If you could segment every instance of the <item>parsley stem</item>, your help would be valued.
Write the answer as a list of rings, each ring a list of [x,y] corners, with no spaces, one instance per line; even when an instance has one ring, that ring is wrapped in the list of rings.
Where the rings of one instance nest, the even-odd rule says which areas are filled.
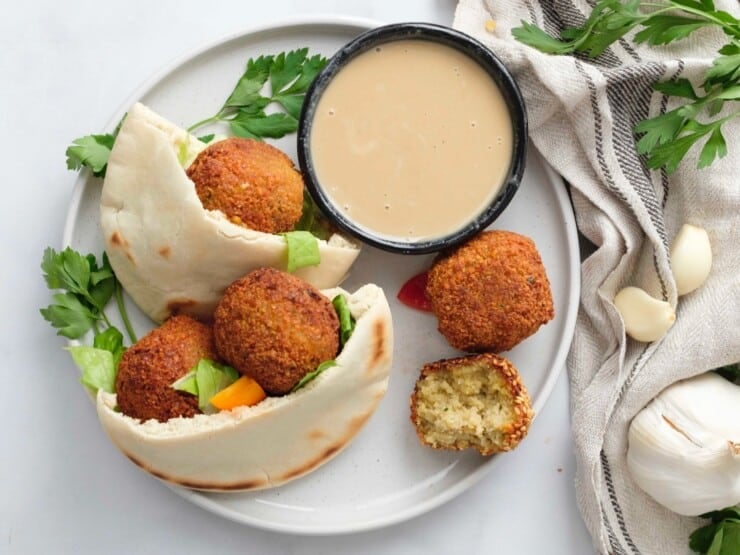
[[[100,313],[103,319],[107,326],[108,327],[112,327],[112,325],[110,321],[107,317],[105,313],[101,310]]]
[[[187,131],[190,133],[196,129],[210,123],[214,123],[220,121],[220,113],[210,117],[202,120],[194,124],[187,128]]]
[[[129,319],[126,308],[125,307],[122,289],[120,282],[115,278],[115,294],[117,306],[131,343],[134,344],[137,342],[137,338]]]
[[[733,42],[737,41],[734,39],[740,38],[740,32],[737,27],[737,25],[728,25],[728,23],[704,11],[700,10],[682,4],[680,5],[676,5],[676,9],[681,10],[696,16],[701,19],[711,22],[721,27],[726,32],[734,37]]]

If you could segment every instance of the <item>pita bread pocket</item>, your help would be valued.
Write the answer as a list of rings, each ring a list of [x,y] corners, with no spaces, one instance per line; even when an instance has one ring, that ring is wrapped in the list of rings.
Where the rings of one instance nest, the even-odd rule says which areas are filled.
[[[356,320],[354,332],[336,359],[336,365],[325,370],[302,388],[283,397],[270,397],[251,407],[244,406],[210,415],[197,415],[191,418],[175,418],[165,422],[150,420],[143,423],[116,411],[116,395],[99,390],[97,397],[97,411],[101,424],[111,439],[135,464],[164,481],[192,489],[223,491],[255,490],[278,486],[313,471],[343,450],[367,422],[386,392],[393,351],[393,332],[390,310],[382,289],[369,283],[351,295],[338,288],[321,291],[330,299],[339,294],[346,294],[350,311]]]
[[[219,210],[205,210],[185,169],[207,145],[138,102],[131,108],[122,125],[109,158],[101,199],[100,218],[107,253],[116,275],[126,291],[141,309],[158,324],[172,314],[183,313],[199,318],[209,318],[227,285],[255,268],[267,266],[285,270],[287,262],[286,240],[281,236],[254,231],[232,223]],[[359,253],[359,247],[337,233],[326,240],[319,240],[320,265],[297,269],[293,274],[321,289],[335,286],[344,278]]]

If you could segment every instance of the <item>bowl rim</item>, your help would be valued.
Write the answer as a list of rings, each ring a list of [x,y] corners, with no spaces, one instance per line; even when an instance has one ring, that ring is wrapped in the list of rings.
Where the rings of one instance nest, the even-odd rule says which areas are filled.
[[[316,205],[338,228],[366,244],[391,252],[405,254],[428,254],[457,246],[489,226],[501,214],[511,201],[520,186],[526,162],[528,135],[528,121],[525,102],[518,86],[511,72],[491,50],[472,36],[452,28],[432,23],[406,22],[380,26],[360,34],[346,44],[332,56],[308,88],[299,118],[297,137],[297,152],[299,164],[307,190]],[[422,241],[404,241],[373,233],[370,229],[357,224],[334,205],[325,193],[315,170],[311,156],[310,138],[313,120],[319,101],[333,79],[352,59],[378,45],[407,39],[433,41],[453,48],[473,59],[489,74],[503,95],[512,121],[513,145],[509,170],[497,194],[491,202],[467,224],[449,234]]]

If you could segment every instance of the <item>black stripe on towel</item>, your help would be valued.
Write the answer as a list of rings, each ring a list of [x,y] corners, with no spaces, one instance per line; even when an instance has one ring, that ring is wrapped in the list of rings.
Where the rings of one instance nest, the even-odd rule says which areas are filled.
[[[616,71],[605,72],[607,83],[606,92],[613,117],[613,134],[612,141],[621,171],[640,198],[650,218],[652,224],[663,244],[667,249],[667,242],[662,209],[652,182],[650,172],[645,164],[645,159],[637,154],[634,128],[637,123],[649,116],[650,98],[652,94],[652,85],[666,70],[661,64],[652,63],[638,66],[625,66]]]
[[[616,495],[609,464],[603,449],[600,456],[604,477],[612,507],[614,511],[621,533],[628,545],[634,555],[641,555],[641,553],[634,543],[627,530],[622,511]],[[604,520],[608,523],[608,518]]]

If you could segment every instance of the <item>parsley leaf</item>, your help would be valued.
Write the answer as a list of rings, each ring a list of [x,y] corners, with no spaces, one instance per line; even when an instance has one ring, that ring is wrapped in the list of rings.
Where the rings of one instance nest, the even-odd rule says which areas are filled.
[[[285,135],[296,131],[298,123],[296,119],[289,115],[284,113],[275,113],[267,115],[263,112],[253,115],[246,113],[240,113],[238,118],[230,121],[230,127],[235,136],[256,139],[260,139],[265,137],[272,138],[279,138]]]
[[[327,58],[320,55],[308,56],[308,47],[274,55],[262,55],[248,60],[243,74],[219,111],[214,115],[198,122],[188,128],[189,132],[211,123],[226,122],[234,135],[259,140],[266,138],[279,138],[296,131],[306,91],[317,75],[327,63]],[[66,167],[71,170],[79,170],[87,166],[96,177],[104,177],[109,156],[121,126],[122,120],[113,133],[89,135],[75,139],[66,151]],[[213,133],[198,138],[206,144],[214,139]],[[271,113],[265,111],[270,104],[278,110]]]
[[[103,341],[102,345],[110,345],[112,340],[115,344],[116,334],[108,330],[113,328],[104,311],[106,305],[114,295],[131,340],[136,341],[122,300],[120,284],[114,274],[107,256],[103,255],[100,265],[94,255],[83,255],[68,247],[62,251],[56,251],[52,248],[45,249],[41,264],[44,279],[49,289],[66,291],[52,295],[53,303],[40,311],[42,317],[58,330],[58,334],[71,339],[78,339],[91,330],[104,337],[97,341]],[[101,334],[99,327],[101,323],[106,325],[106,330]],[[109,349],[115,355],[118,351]]]
[[[75,139],[71,145],[66,149],[66,160],[67,168],[71,170],[79,170],[85,167],[89,167],[95,177],[104,177],[106,172],[108,159],[114,143],[119,131],[125,115],[111,134],[95,134],[89,135]]]
[[[702,554],[719,555],[737,555],[740,544],[740,507],[731,507],[718,511],[714,511],[700,516],[711,519],[710,523],[697,529],[690,535],[689,546],[691,550]]]
[[[75,339],[79,338],[92,328],[98,317],[87,307],[73,293],[67,293],[63,294],[59,293],[52,296],[54,303],[40,310],[42,316],[46,320],[54,327],[58,329],[58,334],[71,339]]]
[[[83,166],[90,168],[94,176],[100,177],[104,176],[109,155],[114,143],[115,137],[109,133],[102,135],[89,135],[74,140],[71,146],[66,149],[67,163],[67,168],[71,170],[80,170]]]
[[[559,37],[552,37],[534,25],[523,21],[521,27],[512,29],[512,35],[522,43],[549,54],[566,54],[581,52],[596,58],[616,41],[635,28],[641,28],[634,36],[635,42],[659,46],[683,39],[698,29],[710,26],[719,27],[731,41],[719,50],[701,85],[704,95],[699,94],[687,79],[679,79],[654,85],[654,89],[664,94],[690,100],[684,106],[641,122],[635,127],[635,132],[642,135],[637,144],[637,152],[648,155],[647,166],[655,169],[663,167],[669,173],[673,172],[694,145],[706,139],[698,157],[698,168],[706,167],[727,154],[727,144],[720,127],[727,121],[740,115],[740,108],[721,118],[716,118],[728,102],[740,102],[740,21],[727,12],[716,10],[713,0],[661,0],[643,3],[638,0],[599,0],[594,6],[588,18],[581,27],[565,29]]]
[[[320,55],[308,56],[308,47],[274,55],[265,55],[248,59],[245,71],[220,110],[214,115],[196,123],[187,130],[191,132],[205,125],[217,122],[227,123],[234,135],[259,140],[266,138],[279,138],[296,131],[298,126],[298,121],[307,89],[318,73],[327,64],[327,59]],[[265,112],[270,105],[283,111]]]
[[[702,168],[711,165],[715,158],[723,158],[727,153],[727,145],[723,136],[720,128],[716,127],[712,132],[709,138],[702,149],[700,155],[698,168]]]

